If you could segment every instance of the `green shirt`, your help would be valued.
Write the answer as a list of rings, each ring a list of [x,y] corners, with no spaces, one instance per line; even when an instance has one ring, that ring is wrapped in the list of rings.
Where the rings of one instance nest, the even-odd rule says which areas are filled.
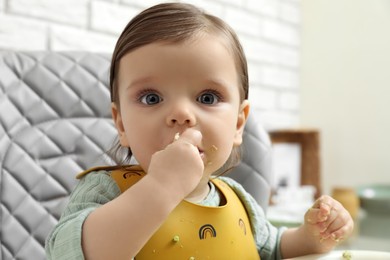
[[[72,260],[84,259],[81,242],[82,226],[88,215],[94,210],[104,204],[114,199],[120,195],[120,191],[116,183],[110,176],[110,172],[103,170],[92,172],[82,178],[73,191],[69,199],[69,202],[62,215],[58,223],[48,237],[46,243],[46,252],[48,260],[63,260],[67,259]],[[218,177],[230,186],[241,200],[248,213],[249,218],[251,222],[255,242],[260,256],[262,260],[273,259],[281,259],[280,246],[280,239],[284,228],[277,229],[268,222],[263,210],[257,203],[252,196],[247,193],[240,184],[230,178],[224,177]],[[215,206],[219,205],[220,197],[218,192],[212,184],[209,195],[199,204],[210,206]]]

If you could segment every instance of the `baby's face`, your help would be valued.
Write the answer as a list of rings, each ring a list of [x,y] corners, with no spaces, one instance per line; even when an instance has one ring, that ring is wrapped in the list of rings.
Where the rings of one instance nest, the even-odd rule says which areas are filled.
[[[242,131],[249,108],[247,101],[241,103],[239,93],[239,81],[233,57],[219,38],[209,35],[205,35],[193,41],[178,44],[164,43],[154,43],[143,46],[125,55],[120,61],[118,77],[118,86],[120,105],[118,115],[115,121],[119,132],[121,145],[131,147],[134,156],[144,169],[148,169],[151,157],[156,152],[163,149],[172,142],[176,133],[181,133],[190,128],[200,131],[202,135],[201,143],[198,148],[202,154],[205,164],[205,173],[211,174],[222,166],[228,158],[233,147],[242,143]]]

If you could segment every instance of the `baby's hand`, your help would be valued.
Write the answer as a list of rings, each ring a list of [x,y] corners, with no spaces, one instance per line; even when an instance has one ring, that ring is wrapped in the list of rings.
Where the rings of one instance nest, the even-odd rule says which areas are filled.
[[[304,226],[309,233],[315,237],[320,242],[322,249],[331,249],[339,242],[347,238],[352,233],[353,229],[354,223],[348,211],[340,203],[329,196],[322,196],[316,200],[314,204],[306,213]]]
[[[153,154],[151,160],[148,171],[148,175],[152,175],[159,180],[160,184],[173,188],[170,190],[177,192],[183,196],[185,196],[195,189],[203,175],[204,165],[201,155],[198,149],[201,143],[202,135],[199,131],[192,129],[188,129],[179,136],[172,136],[172,143],[165,147],[166,148]]]

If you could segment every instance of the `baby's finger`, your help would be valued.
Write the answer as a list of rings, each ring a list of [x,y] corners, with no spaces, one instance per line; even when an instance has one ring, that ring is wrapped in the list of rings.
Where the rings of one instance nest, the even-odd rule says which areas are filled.
[[[201,142],[202,138],[202,135],[200,131],[193,129],[189,129],[191,128],[187,129],[182,133],[181,134],[177,133],[175,134],[174,139],[176,141],[180,140],[186,142],[187,142],[195,146],[198,146]]]
[[[318,223],[318,216],[320,212],[320,209],[314,208],[309,208],[305,214],[304,218],[306,222],[310,224],[314,224]]]
[[[321,234],[322,237],[324,238],[328,238],[332,232],[332,230],[338,229],[340,226],[337,227],[338,223],[339,224],[337,220],[338,215],[337,211],[333,208],[332,208],[329,213],[326,220],[318,224]],[[330,229],[330,227],[332,224],[334,229]]]
[[[331,197],[326,195],[323,195],[317,199],[314,203],[312,207],[313,208],[318,208],[318,209],[322,208],[327,205],[329,209],[333,207],[334,206],[336,201]]]
[[[342,241],[352,233],[353,227],[353,221],[352,223],[348,223],[345,225],[344,225],[338,229],[332,232],[329,236],[333,241],[337,242],[337,243]]]
[[[344,227],[345,226],[353,229],[353,223],[350,224],[349,221],[351,219],[349,213],[340,209],[334,208],[331,212],[329,220],[326,223],[327,226],[323,234],[324,237],[328,237],[332,235],[337,231]],[[340,237],[338,236],[336,235],[336,237]]]
[[[328,204],[322,203],[317,204],[319,205],[313,205],[313,207],[308,210],[305,214],[305,220],[310,224],[315,224],[324,222],[328,220],[330,214],[331,208]]]

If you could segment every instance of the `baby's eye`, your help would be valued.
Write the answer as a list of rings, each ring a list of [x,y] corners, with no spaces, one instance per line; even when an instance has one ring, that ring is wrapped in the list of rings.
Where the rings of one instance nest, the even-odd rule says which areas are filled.
[[[163,100],[158,94],[154,93],[148,93],[150,94],[146,94],[140,97],[140,102],[147,105],[154,105],[159,103]]]
[[[197,101],[203,104],[209,105],[213,105],[219,102],[220,102],[221,98],[220,97],[217,93],[209,92],[208,92],[201,94],[197,99]]]

